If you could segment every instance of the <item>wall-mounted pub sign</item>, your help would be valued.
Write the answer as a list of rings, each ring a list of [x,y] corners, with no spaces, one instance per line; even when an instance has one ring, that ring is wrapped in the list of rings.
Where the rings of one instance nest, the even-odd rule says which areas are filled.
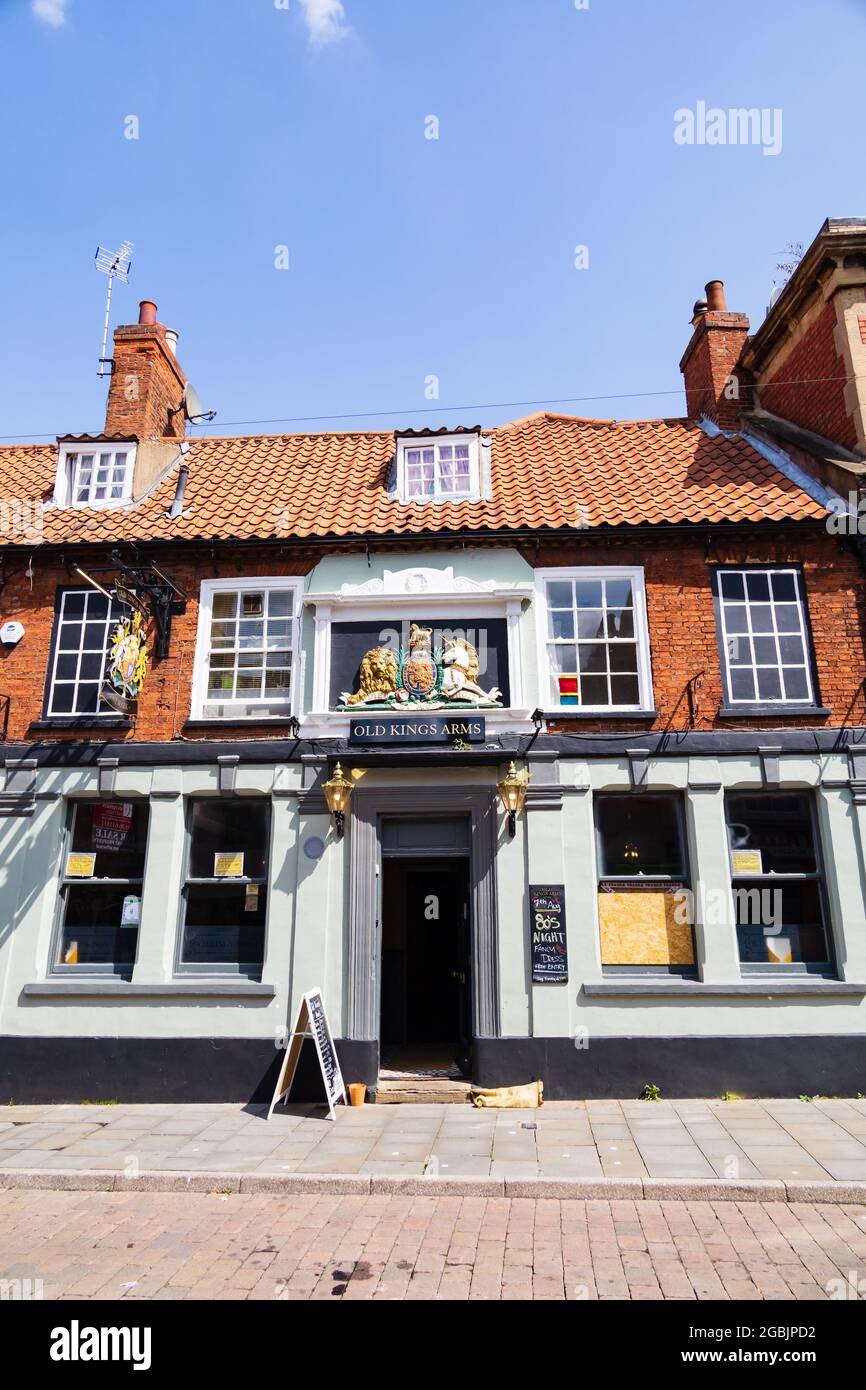
[[[355,744],[412,744],[423,743],[450,744],[458,747],[463,744],[484,743],[486,735],[485,719],[479,716],[454,714],[442,716],[407,713],[398,717],[352,718],[349,729],[349,742]]]
[[[148,668],[148,656],[144,615],[138,607],[134,607],[127,618],[123,619],[117,626],[110,651],[105,680],[101,692],[101,699],[112,708],[125,715],[134,715],[137,711],[137,702]]]
[[[568,969],[564,885],[529,885],[532,982],[542,984],[563,984],[568,982]]]

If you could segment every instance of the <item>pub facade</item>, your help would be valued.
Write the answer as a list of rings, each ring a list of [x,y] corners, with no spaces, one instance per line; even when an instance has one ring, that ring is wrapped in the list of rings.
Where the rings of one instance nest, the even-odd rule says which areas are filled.
[[[0,1091],[12,1100],[267,1100],[300,999],[320,986],[344,1075],[376,1092],[383,1076],[452,1074],[489,1087],[542,1079],[547,1097],[634,1096],[650,1083],[669,1095],[855,1093],[866,1078],[866,719],[864,715],[866,575],[858,521],[859,478],[866,460],[866,393],[847,391],[845,425],[827,434],[835,372],[822,395],[822,420],[771,410],[787,361],[833,318],[833,342],[851,349],[856,384],[866,346],[866,227],[827,223],[758,333],[726,308],[718,281],[696,306],[684,363],[688,416],[623,424],[542,413],[493,428],[221,438],[186,436],[184,375],[153,305],[142,304],[141,323],[117,329],[105,432],[0,450],[2,485],[10,501],[0,600],[5,786],[0,798]]]

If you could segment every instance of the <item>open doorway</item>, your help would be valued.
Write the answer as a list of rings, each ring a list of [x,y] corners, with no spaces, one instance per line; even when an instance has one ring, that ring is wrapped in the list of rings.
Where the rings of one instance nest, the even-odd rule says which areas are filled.
[[[381,1075],[412,1073],[421,1076],[469,1076],[471,1069],[471,999],[469,925],[469,857],[465,856],[383,858],[382,909]]]

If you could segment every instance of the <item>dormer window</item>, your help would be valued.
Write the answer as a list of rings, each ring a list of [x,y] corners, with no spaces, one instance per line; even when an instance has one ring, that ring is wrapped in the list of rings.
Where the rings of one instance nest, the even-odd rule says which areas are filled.
[[[133,444],[94,445],[84,448],[62,447],[55,496],[57,504],[64,507],[99,508],[117,506],[129,501],[132,495],[135,448]]]
[[[478,437],[469,433],[451,436],[411,436],[398,440],[397,461],[398,494],[402,502],[473,501],[480,497]]]

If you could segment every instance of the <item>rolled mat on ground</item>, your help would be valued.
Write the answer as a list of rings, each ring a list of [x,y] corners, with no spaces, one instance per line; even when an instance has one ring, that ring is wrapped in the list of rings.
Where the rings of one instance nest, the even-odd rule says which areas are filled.
[[[540,1080],[523,1085],[488,1089],[473,1087],[471,1094],[471,1101],[476,1107],[493,1108],[539,1108],[543,1103],[543,1084]]]

